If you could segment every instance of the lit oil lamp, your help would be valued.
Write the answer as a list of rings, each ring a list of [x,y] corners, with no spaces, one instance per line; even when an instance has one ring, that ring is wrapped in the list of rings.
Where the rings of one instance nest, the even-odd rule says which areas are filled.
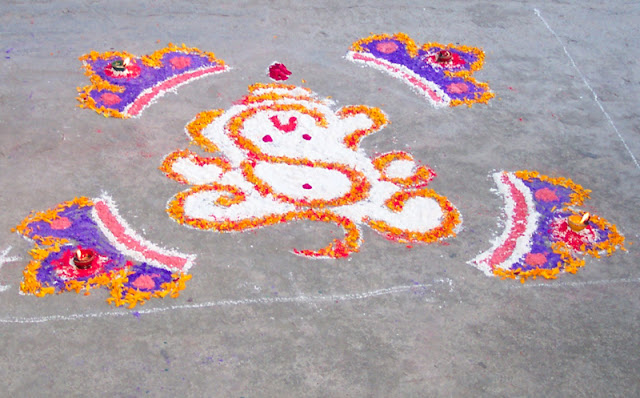
[[[437,55],[436,60],[436,62],[440,63],[444,63],[449,61],[452,59],[452,55],[450,51],[446,50],[440,50]]]
[[[87,269],[91,268],[93,261],[95,257],[95,252],[90,249],[78,249],[75,254],[73,260],[75,266],[79,269]]]
[[[583,230],[588,224],[590,217],[590,213],[586,212],[582,216],[575,214],[568,217],[568,224],[571,229],[575,232],[579,232]]]
[[[124,72],[129,64],[130,62],[130,58],[128,57],[123,60],[117,60],[113,62],[112,62],[111,66],[114,71],[120,72]]]

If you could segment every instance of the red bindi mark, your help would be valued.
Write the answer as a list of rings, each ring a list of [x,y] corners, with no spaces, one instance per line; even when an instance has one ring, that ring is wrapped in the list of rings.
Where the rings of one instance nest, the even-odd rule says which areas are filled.
[[[305,189],[312,189],[312,186],[310,184],[306,183],[302,186]]]
[[[303,133],[302,138],[306,140],[311,140],[312,137],[308,134],[304,134]]]
[[[273,140],[271,136],[270,135],[266,135],[262,138],[263,142],[272,142]]]

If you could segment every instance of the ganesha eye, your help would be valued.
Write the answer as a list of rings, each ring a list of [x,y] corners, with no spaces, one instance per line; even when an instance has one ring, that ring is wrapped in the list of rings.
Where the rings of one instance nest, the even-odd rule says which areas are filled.
[[[271,136],[270,135],[266,135],[262,138],[263,142],[272,142],[273,140]]]
[[[308,134],[304,134],[303,133],[302,138],[306,140],[311,140],[312,137]]]

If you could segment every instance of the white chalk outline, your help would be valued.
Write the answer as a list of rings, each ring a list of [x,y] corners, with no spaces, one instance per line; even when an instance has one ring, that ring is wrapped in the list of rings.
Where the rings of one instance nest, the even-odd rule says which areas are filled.
[[[638,169],[640,170],[640,165],[629,147],[614,123],[609,114],[608,114],[599,100],[597,95],[589,83],[584,75],[580,70],[560,38],[543,17],[538,9],[534,7],[533,11],[544,24],[546,27],[553,35],[562,47],[564,52],[569,59],[572,65],[579,75],[588,89],[590,90],[596,103],[616,133]]]
[[[302,295],[286,297],[267,297],[251,299],[239,299],[235,300],[229,299],[193,304],[176,305],[158,308],[141,309],[136,311],[119,312],[115,311],[93,313],[43,316],[35,317],[10,317],[0,318],[0,324],[23,324],[42,323],[54,321],[69,321],[110,317],[122,317],[154,314],[177,310],[198,309],[203,309],[215,307],[249,305],[264,305],[292,303],[297,304],[312,304],[326,302],[335,302],[359,300],[407,292],[417,289],[429,288],[437,284],[448,286],[449,293],[453,291],[453,280],[449,278],[434,279],[433,283],[425,284],[402,285],[359,293],[354,293],[337,295],[317,296]]]
[[[0,269],[2,268],[4,264],[21,260],[21,258],[19,257],[9,257],[8,254],[12,248],[12,246],[8,246],[6,249],[1,252],[0,253]],[[10,288],[10,285],[0,285],[0,292],[4,292]]]
[[[527,283],[523,284],[519,283],[518,285],[508,286],[507,290],[517,289],[534,288],[552,288],[575,287],[581,287],[595,285],[609,285],[623,283],[640,283],[640,276],[635,278],[624,278],[620,279],[600,280],[593,281],[575,282],[564,282],[556,283],[558,282],[542,283],[535,284]]]

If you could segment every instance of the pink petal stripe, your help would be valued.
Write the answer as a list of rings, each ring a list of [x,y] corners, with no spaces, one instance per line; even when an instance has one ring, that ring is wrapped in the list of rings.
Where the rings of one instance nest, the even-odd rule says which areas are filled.
[[[112,212],[108,205],[102,201],[95,201],[95,207],[96,213],[104,225],[114,236],[119,244],[124,245],[127,249],[138,252],[145,258],[159,262],[168,266],[182,270],[189,260],[183,257],[166,255],[155,250],[148,248],[144,243],[133,237],[129,234],[125,226],[123,226]]]
[[[201,77],[204,75],[219,72],[225,70],[227,67],[223,65],[218,65],[211,67],[194,71],[182,74],[172,77],[153,87],[151,91],[138,97],[132,104],[126,113],[130,116],[137,116],[156,96],[181,84],[187,83],[189,80]]]
[[[366,62],[371,62],[388,70],[395,73],[400,73],[403,79],[426,92],[430,96],[433,101],[438,102],[444,102],[443,98],[438,95],[435,91],[430,88],[423,82],[419,79],[403,71],[398,68],[381,61],[373,56],[369,57],[357,52],[353,54],[353,58]]]
[[[508,236],[505,240],[494,252],[488,262],[493,269],[495,265],[500,264],[512,255],[515,249],[518,238],[523,235],[526,230],[528,214],[528,209],[525,196],[505,174],[501,178],[502,182],[509,187],[511,197],[515,204],[512,225]]]

